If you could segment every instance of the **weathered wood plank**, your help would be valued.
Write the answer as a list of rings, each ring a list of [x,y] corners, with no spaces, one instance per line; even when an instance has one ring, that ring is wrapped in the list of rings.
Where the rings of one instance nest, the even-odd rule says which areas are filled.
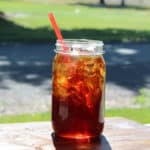
[[[52,130],[51,123],[49,122],[42,122],[28,123],[6,124],[1,124],[0,127],[0,149],[3,150],[135,150],[139,149],[144,150],[150,150],[150,128],[132,121],[122,118],[106,118],[105,121],[105,127],[103,135],[100,138],[88,143],[82,142],[63,141],[59,139],[52,136]]]

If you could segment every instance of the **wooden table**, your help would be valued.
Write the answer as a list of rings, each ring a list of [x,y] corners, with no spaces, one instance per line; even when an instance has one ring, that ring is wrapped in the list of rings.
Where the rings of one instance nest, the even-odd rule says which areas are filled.
[[[83,142],[63,141],[53,136],[52,131],[51,123],[49,122],[41,122],[29,123],[7,124],[1,124],[0,127],[0,150],[150,150],[150,127],[147,127],[130,120],[128,120],[124,118],[106,118],[105,121],[105,127],[103,135],[98,139],[94,140],[91,142]]]

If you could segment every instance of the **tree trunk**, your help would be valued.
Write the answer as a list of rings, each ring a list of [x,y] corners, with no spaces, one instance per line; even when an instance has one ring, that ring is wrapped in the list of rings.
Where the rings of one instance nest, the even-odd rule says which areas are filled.
[[[105,0],[100,0],[100,4],[103,5],[105,5]]]
[[[125,5],[125,0],[121,0],[121,6],[124,7]]]

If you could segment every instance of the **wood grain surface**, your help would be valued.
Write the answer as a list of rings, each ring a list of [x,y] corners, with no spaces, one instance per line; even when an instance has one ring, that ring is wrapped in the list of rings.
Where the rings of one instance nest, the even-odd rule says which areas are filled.
[[[103,134],[103,135],[98,138],[91,141],[71,141],[59,139],[58,137],[55,137],[51,126],[51,122],[38,122],[28,123],[6,124],[1,124],[0,127],[0,150],[150,150],[150,127],[145,126],[124,118],[106,118],[105,121],[105,128]]]

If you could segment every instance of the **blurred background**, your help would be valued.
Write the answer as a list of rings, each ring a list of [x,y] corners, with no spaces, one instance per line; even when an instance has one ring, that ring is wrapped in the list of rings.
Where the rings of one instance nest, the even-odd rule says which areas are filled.
[[[150,112],[150,28],[150,0],[66,0],[0,0],[0,122],[10,122],[42,120],[47,120],[50,116],[51,94],[52,63],[54,55],[53,49],[56,38],[47,16],[48,12],[53,12],[64,37],[65,38],[84,38],[100,40],[104,41],[105,45],[105,58],[107,66],[106,102],[106,116],[123,116],[140,121],[145,123],[150,122],[150,117],[146,117]],[[13,115],[13,118],[9,116],[7,115]]]

